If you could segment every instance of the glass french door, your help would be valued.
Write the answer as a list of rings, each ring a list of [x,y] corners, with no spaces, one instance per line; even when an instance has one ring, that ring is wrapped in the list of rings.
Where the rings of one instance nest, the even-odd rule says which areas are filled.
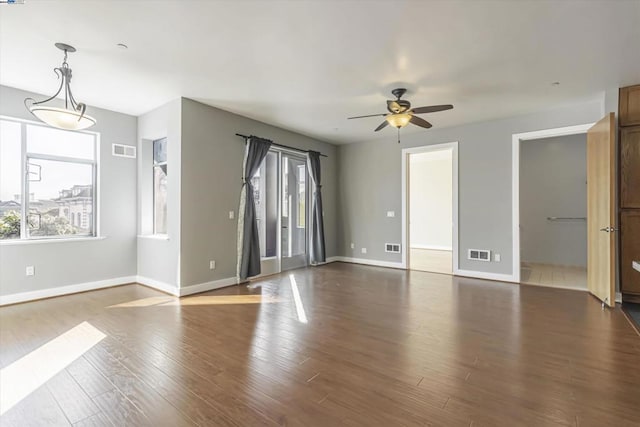
[[[307,200],[307,171],[306,158],[282,153],[281,172],[282,193],[281,208],[281,271],[307,266],[307,210],[308,205]]]
[[[308,192],[307,187],[309,182],[305,157],[278,150],[270,150],[257,173],[252,179],[261,253],[261,269],[263,275],[272,274],[291,269],[302,267],[308,265]]]

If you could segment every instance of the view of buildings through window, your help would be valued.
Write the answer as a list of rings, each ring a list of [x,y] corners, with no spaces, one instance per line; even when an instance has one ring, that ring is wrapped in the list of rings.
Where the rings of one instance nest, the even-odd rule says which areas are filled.
[[[95,235],[95,197],[97,136],[93,133],[65,131],[42,125],[2,118],[0,122],[0,239],[15,239],[87,236]]]
[[[154,207],[153,214],[154,234],[167,234],[167,138],[157,140],[153,141],[153,199]]]

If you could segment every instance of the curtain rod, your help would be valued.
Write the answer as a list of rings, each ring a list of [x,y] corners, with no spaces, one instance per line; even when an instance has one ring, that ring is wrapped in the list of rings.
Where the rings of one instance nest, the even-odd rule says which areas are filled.
[[[311,150],[304,150],[292,147],[285,145],[272,142],[272,145],[278,146],[279,147],[288,149],[296,151],[308,153]],[[250,137],[242,134],[237,133],[234,135],[244,138],[245,140],[249,138]],[[328,157],[328,156],[321,153],[320,152],[320,156],[324,157]]]

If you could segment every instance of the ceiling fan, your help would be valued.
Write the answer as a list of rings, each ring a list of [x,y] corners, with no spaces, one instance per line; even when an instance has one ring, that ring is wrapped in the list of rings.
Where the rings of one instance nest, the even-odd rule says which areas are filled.
[[[452,109],[453,105],[448,104],[444,105],[437,105],[412,108],[410,102],[401,98],[406,92],[406,88],[396,88],[390,92],[397,98],[394,100],[387,100],[387,113],[350,117],[347,119],[355,119],[373,117],[385,117],[385,119],[375,130],[376,132],[384,128],[389,124],[397,128],[399,133],[399,129],[410,123],[425,128],[431,128],[433,124],[415,115],[417,114],[432,113]]]

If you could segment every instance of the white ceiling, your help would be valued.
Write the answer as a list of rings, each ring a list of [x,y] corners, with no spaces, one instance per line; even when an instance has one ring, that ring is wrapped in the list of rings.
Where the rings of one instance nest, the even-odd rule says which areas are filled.
[[[394,129],[373,133],[381,118],[346,121],[346,116],[382,113],[393,87],[404,86],[410,90],[406,96],[414,106],[453,103],[455,110],[422,116],[440,127],[504,117],[594,98],[605,89],[640,83],[640,0],[575,1],[228,1],[64,1],[28,0],[25,5],[0,5],[0,83],[49,95],[58,86],[52,68],[59,65],[63,56],[52,44],[59,41],[74,45],[78,50],[68,60],[75,73],[72,86],[77,100],[91,105],[138,115],[182,96],[327,141],[345,143],[385,136],[395,138]],[[402,132],[430,132],[411,125]],[[117,49],[116,43],[127,43],[129,50]],[[560,80],[560,87],[550,85]]]

